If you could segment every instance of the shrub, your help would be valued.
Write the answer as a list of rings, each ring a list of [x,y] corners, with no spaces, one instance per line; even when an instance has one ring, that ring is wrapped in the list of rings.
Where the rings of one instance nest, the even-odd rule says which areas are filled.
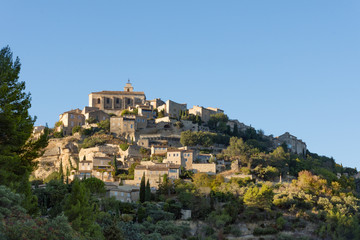
[[[81,131],[81,126],[75,126],[72,130],[72,134],[76,134],[74,133],[79,132]]]
[[[60,138],[64,137],[63,132],[61,131],[57,132],[54,132],[53,136],[56,138]]]
[[[257,236],[260,235],[275,234],[278,232],[275,228],[271,227],[267,227],[263,228],[259,227],[256,227],[254,230],[253,235]]]
[[[95,137],[87,137],[89,138],[85,138],[83,142],[80,146],[82,148],[88,148],[95,147],[97,145],[103,145],[105,144],[105,140]]]
[[[129,147],[130,146],[126,143],[123,143],[119,145],[121,150],[124,151],[126,151]]]
[[[104,132],[109,132],[110,130],[110,120],[108,119],[103,121],[102,121],[98,123],[97,124],[100,129],[106,131]]]
[[[91,117],[89,118],[85,121],[89,124],[96,123],[97,121],[97,120]]]

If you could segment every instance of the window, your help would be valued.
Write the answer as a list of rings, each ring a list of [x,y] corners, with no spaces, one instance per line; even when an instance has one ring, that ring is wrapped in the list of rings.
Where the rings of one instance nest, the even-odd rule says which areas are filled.
[[[118,194],[118,192],[115,192],[114,195],[117,196]]]
[[[133,124],[131,124],[130,126],[131,130],[133,128]]]
[[[124,196],[124,194],[125,193],[121,192],[121,196]]]
[[[127,193],[127,197],[130,197],[130,193]]]
[[[175,157],[175,154],[172,155]]]
[[[71,121],[71,126],[73,127],[74,126],[74,122]]]
[[[131,104],[131,99],[128,99],[128,104]],[[128,91],[129,91],[129,90],[128,89]]]
[[[88,167],[90,164],[91,163],[88,163]]]
[[[172,154],[169,154],[169,158],[171,155]]]
[[[119,100],[120,99],[116,98],[116,104],[119,104]]]
[[[74,115],[72,114],[70,114],[70,118],[73,119],[74,117]]]
[[[100,98],[98,98],[97,101],[98,104],[100,104]]]
[[[84,163],[82,163],[82,166],[84,166]]]

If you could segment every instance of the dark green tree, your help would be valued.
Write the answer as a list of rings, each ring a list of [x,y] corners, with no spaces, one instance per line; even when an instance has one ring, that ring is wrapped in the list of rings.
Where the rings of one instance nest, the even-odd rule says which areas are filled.
[[[151,199],[151,190],[149,180],[148,178],[145,190],[145,201],[150,201]]]
[[[59,173],[61,181],[64,181],[64,174],[62,161],[61,159],[59,169]]]
[[[140,196],[140,201],[141,203],[145,202],[145,173],[144,173],[141,180],[140,187],[140,194],[139,192]]]
[[[103,239],[100,226],[95,223],[95,206],[90,204],[90,192],[77,178],[73,181],[71,193],[65,200],[65,204],[64,208],[65,210],[65,214],[74,229],[79,232],[83,234],[84,236],[89,237],[96,239]]]
[[[38,141],[27,141],[30,137],[35,119],[30,116],[28,110],[31,106],[31,100],[30,93],[25,93],[25,82],[18,81],[21,65],[18,56],[14,62],[12,52],[8,46],[0,50],[0,167],[0,183],[4,184],[19,193],[24,194],[23,205],[31,214],[35,213],[37,208],[37,198],[32,194],[30,184],[28,180],[30,175],[37,163],[32,161],[41,154],[40,149],[46,146],[47,140],[48,128],[45,133]]]
[[[118,171],[118,166],[116,156],[116,154],[114,154],[113,164],[114,170],[114,175],[117,175]]]

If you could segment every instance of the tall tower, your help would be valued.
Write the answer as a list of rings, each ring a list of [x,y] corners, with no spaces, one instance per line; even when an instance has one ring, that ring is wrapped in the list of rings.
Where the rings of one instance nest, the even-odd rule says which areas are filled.
[[[124,91],[127,92],[133,92],[133,90],[132,83],[131,85],[129,78],[128,80],[128,84],[127,82],[125,88],[124,86]]]

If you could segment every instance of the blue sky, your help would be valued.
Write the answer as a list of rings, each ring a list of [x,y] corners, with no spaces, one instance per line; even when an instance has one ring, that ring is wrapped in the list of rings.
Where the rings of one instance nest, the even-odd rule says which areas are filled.
[[[336,161],[348,166],[360,168],[358,152],[360,148],[360,113],[359,109],[360,97],[360,1],[352,1],[200,1],[24,1],[2,1],[0,48],[9,45],[16,56],[20,57],[22,68],[20,79],[26,82],[27,89],[32,95],[31,114],[37,116],[37,125],[48,123],[51,127],[57,120],[60,113],[75,108],[82,108],[88,104],[88,94],[93,91],[110,90],[121,90],[129,77],[136,90],[145,92],[148,100],[159,97],[185,103],[190,107],[196,105],[220,107],[232,118],[276,136],[287,131],[305,141],[311,152],[334,157]]]

